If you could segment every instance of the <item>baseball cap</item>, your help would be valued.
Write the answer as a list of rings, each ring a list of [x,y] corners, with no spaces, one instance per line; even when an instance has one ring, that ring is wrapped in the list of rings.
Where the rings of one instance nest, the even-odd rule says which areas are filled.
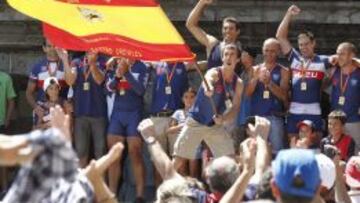
[[[59,83],[56,77],[48,77],[50,78],[46,78],[43,85],[43,89],[46,93],[47,88],[51,85],[53,84],[57,84],[59,87]]]
[[[291,195],[301,197],[313,198],[321,182],[319,168],[313,151],[305,149],[288,149],[286,150],[281,150],[278,154],[276,158],[272,163],[272,169],[275,182],[282,194]]]
[[[345,171],[346,181],[347,185],[354,188],[360,188],[360,157],[358,156],[352,156],[347,163]]]
[[[299,128],[304,125],[309,127],[313,129],[315,129],[315,124],[310,120],[302,120],[304,121],[300,121],[297,125],[297,128]]]
[[[325,155],[320,153],[315,155],[319,168],[320,175],[321,181],[321,185],[328,189],[329,190],[332,188],[335,182],[336,176],[336,171],[334,162],[328,157]]]

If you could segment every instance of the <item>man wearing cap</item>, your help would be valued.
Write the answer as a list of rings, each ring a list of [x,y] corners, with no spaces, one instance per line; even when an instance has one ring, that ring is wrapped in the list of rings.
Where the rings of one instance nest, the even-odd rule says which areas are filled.
[[[318,149],[319,147],[320,140],[318,138],[315,131],[315,127],[314,123],[310,120],[304,120],[300,122],[299,122],[297,126],[299,130],[299,139],[297,139],[295,147],[299,148],[312,149]]]
[[[284,148],[284,144],[283,142],[285,134],[284,129],[284,121],[285,111],[288,101],[288,96],[290,73],[287,68],[277,63],[277,59],[280,52],[280,44],[278,40],[274,38],[270,38],[264,41],[262,52],[264,56],[264,62],[253,67],[253,76],[246,88],[246,95],[251,97],[251,115],[254,115],[266,117],[271,123],[271,128],[269,138],[272,148],[272,153],[275,154],[280,150]]]
[[[321,181],[319,169],[314,153],[310,150],[302,149],[290,149],[288,150],[281,150],[272,164],[273,178],[271,185],[272,190],[273,194],[277,200],[277,202],[286,203],[295,203],[293,202],[302,203],[311,203],[315,196],[319,195],[319,188],[321,184]]]
[[[237,45],[241,50],[241,43],[237,39],[240,33],[240,27],[238,21],[233,17],[227,17],[223,19],[222,27],[222,31],[223,39],[221,42],[213,36],[207,33],[201,28],[199,27],[198,23],[203,12],[205,8],[213,3],[213,0],[199,0],[198,2],[189,15],[186,23],[186,27],[199,42],[206,47],[206,51],[208,60],[208,68],[218,67],[222,65],[222,51],[226,44],[232,43]]]
[[[349,197],[350,195],[351,201],[353,203],[360,203],[360,157],[358,156],[353,156],[347,163],[345,171],[345,175],[346,183],[350,188],[350,190],[348,193]]]

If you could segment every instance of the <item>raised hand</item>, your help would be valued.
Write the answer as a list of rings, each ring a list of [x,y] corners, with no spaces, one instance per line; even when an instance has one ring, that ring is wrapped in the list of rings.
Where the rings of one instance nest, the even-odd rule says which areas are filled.
[[[88,52],[87,55],[89,65],[96,65],[97,61],[97,57],[98,57],[97,53],[92,52]]]
[[[288,12],[290,14],[293,16],[295,16],[299,14],[300,14],[301,10],[298,6],[294,5],[293,5],[289,7]]]
[[[206,5],[209,5],[213,3],[213,0],[200,0],[200,2]]]
[[[54,108],[50,108],[50,121],[51,127],[56,128],[61,131],[65,138],[66,139],[69,141],[71,141],[70,124],[70,119],[69,115],[66,115],[63,110],[59,105],[55,105],[57,106]]]
[[[253,171],[255,168],[256,152],[257,148],[257,144],[255,139],[253,138],[249,138],[247,139],[241,143],[241,151],[243,155],[243,160],[244,168],[250,170],[248,171]]]
[[[65,61],[69,59],[68,53],[67,50],[62,48],[56,47],[55,49],[57,54],[62,61]]]
[[[142,121],[141,121],[139,125],[138,126],[138,130],[142,136],[145,141],[149,143],[153,138],[154,140],[155,132],[155,127],[153,121],[150,119],[146,119]]]
[[[264,140],[268,140],[267,139],[269,135],[270,129],[270,121],[267,119],[263,117],[255,116],[255,125],[250,124],[248,125],[249,131],[251,137],[255,137],[258,136],[264,139]]]

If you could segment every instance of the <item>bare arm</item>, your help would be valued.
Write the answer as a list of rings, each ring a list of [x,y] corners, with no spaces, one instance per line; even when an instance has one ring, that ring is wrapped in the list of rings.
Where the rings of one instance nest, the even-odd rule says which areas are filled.
[[[243,90],[243,83],[241,79],[238,79],[236,87],[236,91],[233,99],[232,100],[232,106],[230,110],[223,115],[223,118],[224,122],[231,122],[234,120],[238,113],[240,108],[241,98]]]
[[[336,168],[336,173],[335,188],[334,186],[335,192],[335,202],[350,203],[351,203],[351,200],[347,192],[347,190],[343,175],[344,173],[343,169],[341,167],[340,163],[340,159],[339,155],[337,155],[334,157],[334,161]]]
[[[190,13],[188,18],[186,22],[186,26],[187,28],[192,34],[202,45],[206,46],[207,52],[208,53],[211,51],[212,47],[216,44],[217,40],[216,38],[208,34],[202,29],[199,27],[198,23],[205,7],[213,2],[211,1],[213,0],[199,0],[199,1],[194,8]]]
[[[172,178],[177,177],[181,177],[175,170],[171,161],[161,147],[161,146],[154,136],[155,135],[155,131],[153,122],[149,119],[145,119],[139,124],[138,129],[140,132],[143,138],[148,144],[148,149],[150,154],[152,158],[152,160],[157,170],[161,176],[163,180],[171,179]]]
[[[57,53],[59,57],[62,61],[64,67],[65,75],[65,80],[68,85],[71,86],[75,83],[77,75],[76,76],[76,71],[73,71],[71,66],[70,65],[69,58],[67,50],[59,48],[56,48]]]
[[[103,82],[105,78],[104,72],[100,71],[99,67],[97,67],[97,54],[95,53],[90,53],[88,54],[89,60],[89,65],[92,76],[95,81],[98,85],[101,85]]]
[[[178,124],[178,123],[175,119],[171,118],[170,125],[171,126],[167,129],[166,133],[177,133],[181,130],[184,125],[185,124]]]
[[[14,98],[10,98],[12,99],[8,99],[7,102],[7,107],[5,121],[5,128],[7,128],[9,126],[12,113],[13,113],[15,106]]]
[[[252,68],[252,74],[251,79],[246,86],[245,91],[246,96],[251,97],[255,90],[258,82],[259,80],[259,67],[257,66],[253,67]]]
[[[37,105],[36,102],[34,95],[34,94],[36,90],[36,84],[34,80],[33,82],[30,78],[29,80],[26,91],[26,98],[28,102],[33,109],[35,109]]]
[[[288,94],[290,77],[290,73],[287,69],[283,68],[282,67],[281,74],[281,78],[280,85],[278,85],[272,82],[270,82],[269,87],[268,85],[270,91],[278,98],[284,102],[282,103],[286,104],[288,101]]]
[[[300,9],[297,6],[293,5],[288,9],[288,10],[279,26],[276,34],[276,38],[279,40],[283,54],[287,54],[291,51],[292,47],[288,39],[289,26],[293,16],[297,15],[300,13]]]

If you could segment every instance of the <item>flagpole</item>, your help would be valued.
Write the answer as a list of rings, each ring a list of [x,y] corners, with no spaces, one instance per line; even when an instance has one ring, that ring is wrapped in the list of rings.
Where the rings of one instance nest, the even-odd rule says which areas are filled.
[[[196,71],[197,71],[205,85],[206,91],[210,91],[210,87],[208,82],[205,78],[203,74],[200,69],[199,65],[197,63],[196,56],[194,62],[194,63]],[[209,97],[210,103],[213,111],[216,117],[218,115],[217,112],[216,106],[212,97]]]

